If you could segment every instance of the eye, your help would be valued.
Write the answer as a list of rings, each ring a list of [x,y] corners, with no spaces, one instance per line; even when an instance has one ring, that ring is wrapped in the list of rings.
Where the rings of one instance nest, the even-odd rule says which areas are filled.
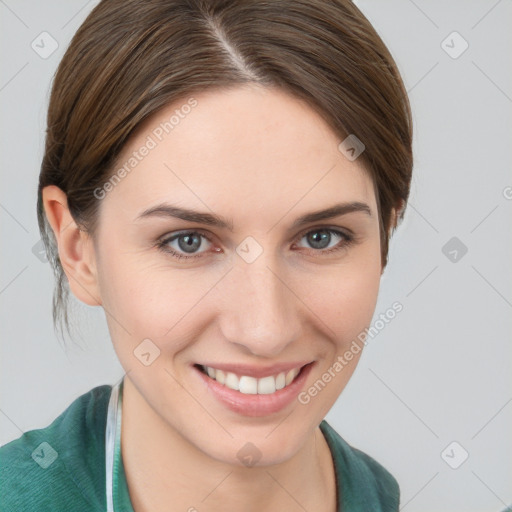
[[[210,244],[211,242],[208,236],[199,231],[188,231],[175,234],[169,237],[163,239],[157,243],[157,247],[161,250],[170,254],[174,257],[178,259],[182,258],[189,259],[200,257],[202,253],[196,254],[195,253],[198,249],[205,245],[202,240],[206,240]],[[175,244],[174,246],[170,244]]]
[[[354,242],[354,236],[339,230],[328,228],[315,228],[317,229],[310,230],[302,234],[298,238],[298,240],[306,239],[307,242],[312,248],[314,252],[322,254],[331,253],[345,248]],[[336,242],[336,239],[340,240],[330,247],[331,242]]]
[[[191,259],[201,257],[205,251],[197,252],[198,250],[211,243],[210,237],[203,232],[197,230],[176,233],[170,236],[165,237],[156,243],[158,249],[167,253],[177,259]],[[319,255],[329,254],[345,248],[355,242],[354,236],[336,229],[326,228],[317,228],[302,233],[295,241],[299,241],[305,238],[310,246],[310,251]],[[329,247],[332,242],[336,242],[336,239],[340,240],[333,246]],[[206,245],[202,242],[206,240]]]

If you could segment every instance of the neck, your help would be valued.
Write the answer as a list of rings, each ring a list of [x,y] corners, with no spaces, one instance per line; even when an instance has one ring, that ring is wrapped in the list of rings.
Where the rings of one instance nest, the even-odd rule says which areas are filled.
[[[228,464],[212,458],[192,444],[160,417],[142,397],[129,378],[124,378],[121,438],[121,452],[130,496],[135,512],[223,510],[234,510],[238,508],[248,512],[295,510],[318,510],[320,505],[327,512],[336,511],[336,491],[333,462],[326,440],[318,427],[294,456],[278,465],[248,467]]]

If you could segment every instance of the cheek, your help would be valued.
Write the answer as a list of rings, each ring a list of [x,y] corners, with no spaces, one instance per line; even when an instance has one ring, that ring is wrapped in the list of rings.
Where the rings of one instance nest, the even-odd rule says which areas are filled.
[[[315,280],[315,293],[310,295],[313,310],[320,320],[316,325],[325,325],[323,332],[329,343],[319,343],[319,352],[322,357],[317,375],[317,380],[311,383],[311,387],[304,392],[301,403],[311,404],[318,409],[320,417],[326,415],[349,381],[361,357],[364,347],[362,335],[371,323],[377,301],[380,281],[380,259],[375,262],[367,261],[358,265],[350,265],[333,271],[330,279]],[[326,391],[319,400],[314,399],[325,387]]]
[[[378,296],[380,281],[380,273],[379,269],[364,268],[359,272],[346,277],[344,281],[344,290],[338,295],[339,305],[338,317],[341,325],[346,333],[351,339],[359,334],[370,322],[374,312]]]
[[[321,273],[307,280],[307,285],[303,288],[304,295],[308,297],[307,304],[318,316],[321,321],[326,325],[327,336],[336,343],[338,350],[342,350],[369,325],[373,316],[377,302],[381,276],[380,255],[377,251],[368,251],[368,254],[359,253],[342,264],[330,268],[328,272]]]
[[[140,343],[141,339],[148,338],[159,341],[180,331],[194,314],[194,308],[210,288],[214,286],[219,277],[200,270],[183,269],[165,264],[165,258],[147,252],[138,254],[116,250],[116,243],[111,243],[103,247],[103,256],[98,272],[101,297],[111,332],[120,340],[130,337],[133,344]],[[122,247],[121,241],[117,247]]]

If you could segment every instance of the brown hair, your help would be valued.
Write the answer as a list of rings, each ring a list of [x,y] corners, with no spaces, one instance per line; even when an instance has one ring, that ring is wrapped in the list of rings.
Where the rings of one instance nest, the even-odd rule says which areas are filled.
[[[37,212],[40,231],[56,277],[53,310],[54,324],[69,329],[66,301],[69,291],[56,246],[54,235],[47,221],[42,202],[42,188],[54,184],[66,193],[71,214],[81,228],[94,234],[99,202],[93,191],[103,185],[113,173],[116,159],[128,139],[142,122],[163,107],[193,93],[254,82],[267,87],[278,87],[311,105],[342,139],[352,133],[365,144],[365,150],[360,156],[374,183],[379,208],[382,264],[387,264],[388,239],[396,225],[390,213],[397,207],[401,221],[408,198],[412,171],[412,121],[408,97],[395,62],[381,39],[364,15],[349,0],[102,0],[91,12],[75,34],[55,74],[48,108],[46,144],[39,180]]]

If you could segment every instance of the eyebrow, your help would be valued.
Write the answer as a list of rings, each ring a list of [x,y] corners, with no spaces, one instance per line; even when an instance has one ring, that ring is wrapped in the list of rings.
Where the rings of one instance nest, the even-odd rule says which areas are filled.
[[[234,230],[232,221],[221,216],[178,207],[166,203],[162,203],[145,210],[135,218],[136,221],[152,217],[176,218],[191,222],[203,224],[210,226],[228,230],[233,232]],[[366,203],[358,202],[350,202],[348,203],[339,203],[325,209],[304,214],[293,222],[291,229],[296,229],[304,225],[356,212],[363,212],[372,218],[372,212],[370,208]]]

